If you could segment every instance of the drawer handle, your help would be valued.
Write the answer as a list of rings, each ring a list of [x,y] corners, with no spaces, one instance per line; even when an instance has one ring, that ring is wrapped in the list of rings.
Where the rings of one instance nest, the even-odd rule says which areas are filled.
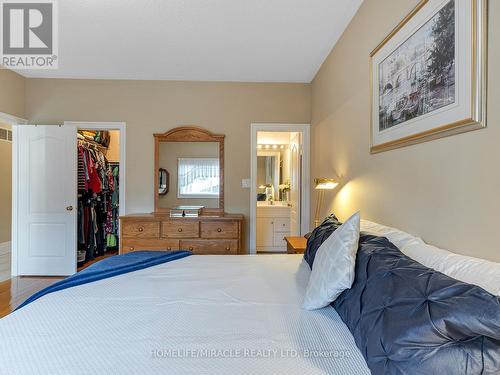
[[[189,250],[192,251],[193,251],[193,247],[189,247]]]
[[[178,232],[182,232],[184,230],[182,228],[178,228]]]
[[[226,247],[226,251],[230,251],[231,250],[230,247]]]
[[[145,231],[144,230],[144,228],[142,227],[138,227],[138,231],[141,232]]]
[[[129,247],[130,252],[131,251],[134,251],[134,247]]]
[[[166,249],[170,251],[171,249],[171,247],[166,247],[168,248]]]
[[[218,233],[222,232],[222,229],[221,228],[217,228],[217,232],[220,232]]]

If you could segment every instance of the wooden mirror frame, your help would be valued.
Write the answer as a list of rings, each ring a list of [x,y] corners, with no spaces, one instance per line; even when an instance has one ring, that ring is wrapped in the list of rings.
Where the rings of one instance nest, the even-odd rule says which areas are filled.
[[[169,213],[169,208],[159,208],[158,186],[159,154],[159,147],[161,142],[219,142],[219,159],[220,179],[219,202],[218,208],[210,208],[204,209],[204,213],[223,214],[224,212],[224,143],[225,135],[214,134],[202,128],[191,126],[185,126],[172,129],[164,133],[159,133],[153,134],[155,143],[154,150],[154,205],[156,213]]]

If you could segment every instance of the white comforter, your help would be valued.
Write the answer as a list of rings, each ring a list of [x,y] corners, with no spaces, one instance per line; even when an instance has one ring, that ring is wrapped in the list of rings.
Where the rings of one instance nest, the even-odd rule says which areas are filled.
[[[264,256],[193,256],[146,269],[50,294],[0,320],[0,375],[45,374],[49,375],[100,374],[315,374],[361,375],[370,373],[349,331],[333,308],[329,307],[316,311],[304,311],[300,306],[310,270],[299,255],[268,255]]]

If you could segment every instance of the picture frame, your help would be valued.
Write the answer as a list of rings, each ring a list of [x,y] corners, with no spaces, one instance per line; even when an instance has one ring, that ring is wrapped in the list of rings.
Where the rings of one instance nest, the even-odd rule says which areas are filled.
[[[422,0],[414,9],[370,54],[371,120],[371,145],[370,152],[373,154],[486,127],[487,47],[487,0]]]

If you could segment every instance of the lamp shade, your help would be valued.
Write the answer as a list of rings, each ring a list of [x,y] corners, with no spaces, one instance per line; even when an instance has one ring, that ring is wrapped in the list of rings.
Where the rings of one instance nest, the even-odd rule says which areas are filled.
[[[329,178],[316,178],[315,181],[315,189],[322,190],[333,190],[338,184],[338,183],[335,179]]]

